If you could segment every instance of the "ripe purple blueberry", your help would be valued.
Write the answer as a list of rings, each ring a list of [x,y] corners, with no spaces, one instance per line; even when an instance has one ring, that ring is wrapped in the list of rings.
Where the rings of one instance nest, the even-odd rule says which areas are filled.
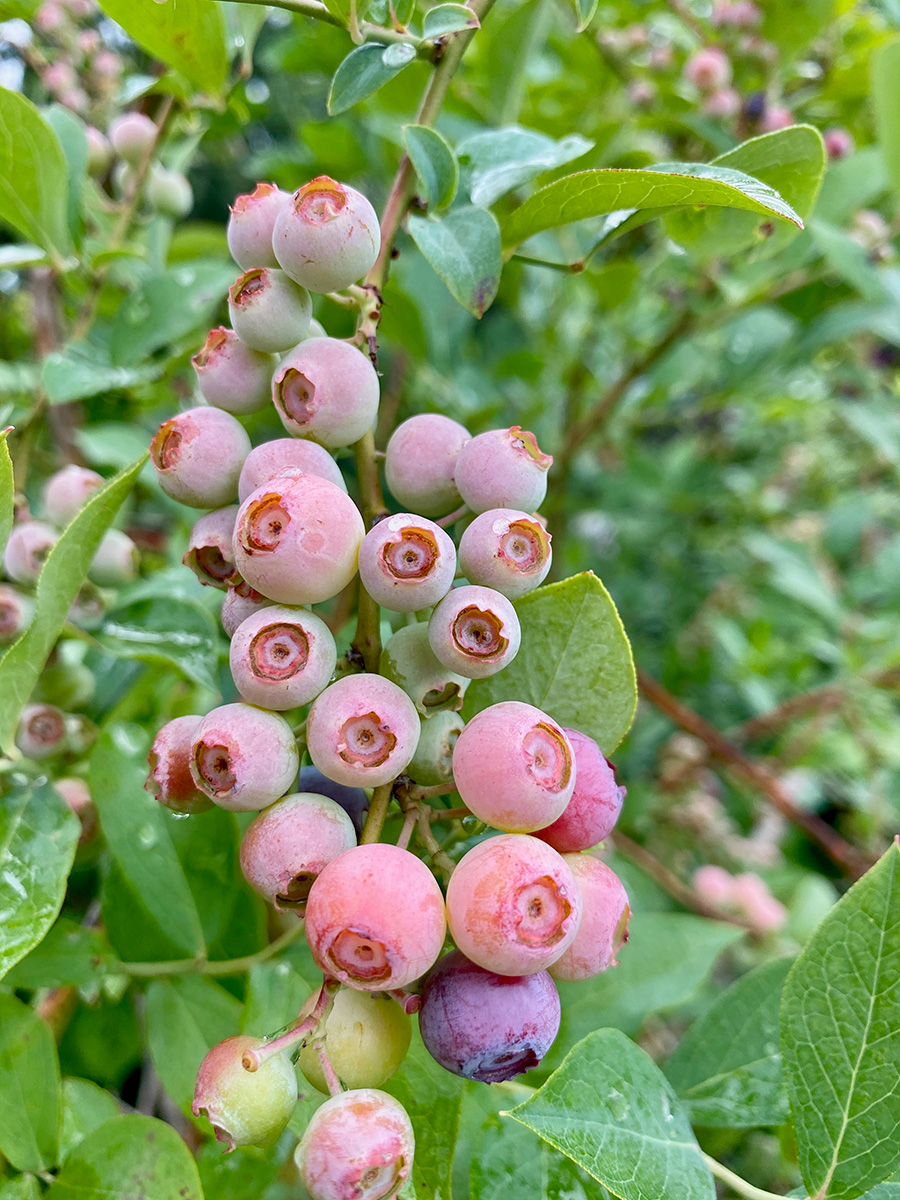
[[[239,482],[239,500],[243,503],[251,493],[277,476],[285,469],[292,468],[323,478],[346,492],[347,488],[339,467],[328,451],[316,443],[302,438],[279,438],[260,444],[251,451],[244,463]]]
[[[313,766],[303,766],[300,771],[296,790],[303,792],[310,792],[327,797],[343,808],[351,820],[358,838],[362,833],[370,803],[368,794],[361,788],[350,787],[337,783],[326,776]]]
[[[571,799],[576,783],[576,765],[573,749],[565,733],[552,719],[540,710],[524,702],[508,701],[489,706],[475,715],[459,736],[453,754],[453,777],[462,800],[479,819],[497,828],[513,833],[529,833],[547,826],[561,815]]]
[[[405,421],[393,432],[386,447],[385,470],[388,487],[397,500],[411,511],[430,517],[446,516],[461,504],[461,498],[454,480],[456,464],[463,444],[471,438],[470,433],[460,424],[443,415],[431,413],[414,416]]]
[[[303,287],[315,292],[341,291],[365,276],[376,260],[380,245],[380,231],[377,217],[371,204],[361,193],[326,176],[319,176],[295,192],[276,218],[272,239],[274,254],[281,268]]]
[[[235,417],[216,407],[195,407],[179,414],[162,423],[150,446],[150,454],[161,487],[170,497],[187,505],[200,508],[220,508],[235,501],[241,467],[251,448],[249,437],[243,427]]]
[[[242,577],[260,593],[280,603],[297,605],[317,603],[330,599],[352,581],[357,569],[358,550],[364,534],[363,520],[353,501],[335,485],[313,474],[295,473],[273,479],[250,494],[240,507],[234,534],[235,562]]]
[[[270,183],[259,182],[252,193],[239,195],[231,207],[227,228],[227,240],[230,253],[242,270],[264,267],[278,268],[278,263],[272,248],[272,236],[276,218],[290,200],[290,194]]]
[[[240,339],[253,350],[270,353],[286,351],[306,337],[311,316],[311,301],[307,292],[299,287],[280,270],[266,267],[246,270],[229,289],[228,306],[232,327]]]
[[[443,898],[435,878],[422,861],[409,852],[389,843],[373,843],[350,849],[326,866],[312,885],[307,903],[305,932],[313,957],[322,971],[351,987],[368,991],[387,991],[408,986],[426,972],[437,959],[444,942],[446,927]]]
[[[243,836],[240,853],[242,871],[253,888],[279,911],[294,911],[302,917],[305,913],[307,900],[312,884],[327,864],[357,844],[356,832],[346,812],[331,799],[311,793],[294,793],[277,801],[255,817]]]
[[[3,553],[3,566],[6,573],[13,581],[22,584],[29,584],[35,582],[40,574],[46,559],[56,542],[59,535],[51,527],[41,522],[28,520],[15,525],[11,531]]]
[[[476,513],[501,508],[532,512],[539,508],[545,497],[547,488],[547,473],[554,459],[540,450],[534,434],[515,426],[508,429],[496,429],[478,435],[465,443],[459,454],[455,470],[455,482],[465,504]]]
[[[372,427],[377,413],[380,389],[377,374],[369,358],[348,342],[326,336],[304,340],[285,356],[272,377],[272,395],[275,407],[287,432],[296,437],[308,438],[329,449],[353,444]]]
[[[429,640],[436,657],[450,670],[471,679],[482,678],[495,674],[509,664],[518,652],[521,639],[521,630],[517,614],[511,602],[498,592],[489,588],[470,585],[455,588],[436,606],[429,621]]]
[[[65,714],[54,705],[38,703],[25,705],[22,711],[15,738],[16,744],[25,757],[37,760],[48,758],[61,753],[66,749],[68,732]]]
[[[230,811],[254,811],[267,807],[286,793],[293,782],[299,766],[299,757],[295,739],[288,722],[282,716],[245,704],[233,703],[218,707],[204,717],[195,731],[190,754],[190,769],[195,785],[216,804]]]
[[[419,734],[419,719],[412,701],[397,685],[379,675],[355,674],[341,677],[317,697],[310,710],[307,721],[307,739],[309,754],[315,766],[332,780],[350,786],[376,787],[389,782],[405,770],[415,751]]]
[[[411,1174],[415,1143],[412,1125],[403,1107],[392,1097],[378,1089],[359,1089],[334,1095],[315,1111],[295,1152],[295,1158],[303,1184],[312,1200],[393,1200]]]
[[[275,355],[263,353],[246,345],[233,330],[220,326],[210,331],[203,347],[191,359],[200,392],[209,404],[234,414],[249,414],[265,408],[270,400],[272,374],[279,362]]]
[[[243,581],[227,588],[220,613],[220,618],[224,631],[229,638],[233,636],[240,624],[250,616],[274,603]]]
[[[469,680],[444,666],[435,655],[430,643],[428,623],[421,622],[402,627],[388,639],[383,649],[379,667],[380,673],[403,689],[423,716],[430,716],[445,709],[460,710]]]
[[[222,589],[233,587],[242,581],[235,567],[233,547],[233,534],[238,509],[235,504],[206,514],[197,520],[190,533],[187,550],[182,559],[183,564],[191,569],[201,584]]]
[[[546,969],[572,944],[582,917],[582,899],[570,866],[548,845],[528,835],[512,834],[488,838],[467,852],[452,875],[447,890],[447,911],[451,934],[462,954],[487,970],[504,975],[523,975]]]
[[[576,982],[590,978],[617,964],[615,956],[627,940],[630,909],[625,889],[613,871],[598,859],[586,854],[567,854],[563,858],[573,874],[582,900],[583,916],[575,938],[562,954],[549,968],[551,976],[559,981]]]
[[[95,491],[104,485],[104,480],[100,475],[89,469],[72,464],[53,474],[45,483],[43,491],[43,506],[49,520],[55,525],[61,528],[67,525]]]
[[[109,140],[115,153],[128,164],[136,166],[150,153],[156,140],[157,132],[154,122],[144,114],[137,112],[131,112],[123,115],[112,122],[108,131]]]
[[[453,781],[452,761],[455,746],[465,724],[457,712],[445,710],[436,713],[421,722],[420,734],[416,752],[407,768],[407,774],[419,784],[426,786],[449,784]]]
[[[144,786],[162,805],[177,813],[188,814],[206,811],[212,807],[212,800],[196,786],[190,768],[192,741],[203,718],[198,715],[187,715],[175,718],[164,725],[156,735],[148,757],[149,772]]]
[[[469,961],[458,949],[444,956],[426,978],[419,1015],[419,1028],[426,1048],[439,1064],[456,1075],[486,1083],[504,1082],[527,1070],[536,1068],[553,1044],[559,1030],[561,1011],[559,996],[550,975],[544,970],[523,976],[498,975]]]
[[[460,540],[459,557],[461,571],[471,583],[492,588],[511,599],[518,599],[539,585],[549,572],[552,560],[550,535],[539,520],[524,512],[508,509],[492,509],[477,516],[465,529]]]
[[[411,1021],[398,1003],[384,993],[368,992],[342,987],[337,992],[330,1012],[324,1021],[324,1046],[334,1071],[345,1087],[352,1089],[380,1087],[398,1070],[407,1052],[411,1038]],[[296,1063],[308,1081],[321,1092],[328,1094],[329,1089],[314,1045],[308,1041],[301,1049]],[[309,1015],[319,994],[317,989],[306,1000],[298,1013],[299,1017]]]
[[[109,529],[103,536],[89,568],[89,578],[97,585],[103,587],[120,587],[133,581],[137,576],[139,564],[139,554],[137,546],[127,534],[117,529]]]
[[[627,789],[617,785],[613,768],[605,757],[596,741],[576,730],[565,728],[564,732],[574,751],[576,772],[575,787],[567,807],[553,823],[537,831],[536,835],[563,854],[586,850],[607,838],[618,820]]]
[[[240,1145],[271,1144],[284,1130],[297,1102],[298,1094],[295,1070],[287,1053],[271,1056],[254,1072],[247,1071],[242,1064],[243,1056],[250,1050],[258,1049],[263,1043],[263,1039],[247,1036],[230,1037],[213,1047],[204,1058],[198,1073],[191,1110],[195,1118],[206,1112],[219,1142],[227,1142],[229,1151]]]
[[[452,587],[456,569],[456,551],[453,541],[445,531],[428,519],[405,513],[388,517],[378,523],[366,534],[359,551],[359,570],[362,583],[369,595],[380,605],[393,611],[412,612],[431,607],[444,597]]]
[[[309,611],[281,606],[270,606],[248,617],[235,631],[230,645],[230,666],[235,685],[245,701],[269,709],[286,710],[308,704],[327,686],[335,670],[337,654],[334,638],[323,620]]]
[[[31,600],[12,586],[0,583],[0,645],[14,641],[27,627],[32,619],[33,607]]]

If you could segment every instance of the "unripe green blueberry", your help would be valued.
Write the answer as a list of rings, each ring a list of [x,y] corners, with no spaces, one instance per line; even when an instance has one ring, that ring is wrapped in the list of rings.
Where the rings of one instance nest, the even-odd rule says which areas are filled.
[[[627,940],[630,911],[627,894],[616,874],[604,863],[588,854],[571,853],[563,856],[574,876],[582,901],[583,915],[575,938],[562,954],[548,969],[554,980],[576,982],[590,978],[617,964],[615,956]]]
[[[315,475],[300,473],[274,479],[251,493],[240,507],[235,530],[235,561],[242,578],[263,595],[280,603],[298,605],[320,603],[338,594],[356,575],[358,551],[365,530],[362,518],[353,501],[335,485]]]
[[[283,425],[292,436],[308,438],[328,448],[336,448],[354,443],[372,427],[377,414],[380,390],[377,374],[369,358],[350,343],[326,336],[303,340],[281,361],[272,378],[272,397]]]
[[[144,787],[162,805],[177,813],[190,814],[206,811],[212,807],[212,802],[208,795],[198,789],[191,773],[191,748],[193,740],[203,718],[199,715],[184,715],[167,722],[156,735],[148,757],[149,772]]]
[[[523,834],[509,834],[488,838],[465,853],[451,877],[447,891],[447,909],[451,935],[464,956],[481,966],[500,975],[523,975],[549,968],[573,942],[582,916],[582,900],[572,869],[554,849],[537,839]]]
[[[73,642],[60,643],[52,661],[42,671],[33,693],[33,700],[54,704],[67,711],[71,711],[86,707],[94,697],[96,686],[94,674],[83,662],[61,651],[73,646]]]
[[[385,471],[388,487],[397,500],[411,511],[430,517],[445,516],[461,505],[461,498],[454,479],[457,460],[463,445],[472,436],[462,425],[441,414],[430,413],[413,416],[398,426],[391,436],[386,447]]]
[[[394,1098],[377,1089],[361,1089],[337,1094],[325,1102],[313,1115],[295,1153],[295,1159],[303,1184],[312,1200],[393,1200],[411,1174],[415,1144],[413,1129],[405,1110]]]
[[[490,587],[514,601],[540,585],[549,571],[552,559],[549,534],[539,520],[524,512],[508,509],[492,509],[477,516],[465,529],[460,540],[459,561],[462,572],[471,583]]]
[[[195,786],[219,806],[230,811],[254,811],[263,809],[283,796],[291,786],[299,768],[299,757],[295,738],[287,721],[278,714],[240,703],[219,706],[204,717],[197,728],[191,746],[190,767]]]
[[[427,622],[402,627],[388,639],[383,649],[379,668],[380,673],[402,688],[411,699],[422,716],[429,716],[444,709],[460,710],[469,680],[445,667],[437,658],[431,648]]]
[[[97,629],[102,622],[105,612],[105,604],[102,596],[98,589],[91,583],[85,583],[79,591],[67,615],[67,619],[73,624],[80,628],[90,631]]]
[[[23,708],[17,729],[15,740],[19,749],[25,757],[38,760],[48,758],[61,753],[67,748],[68,732],[65,714],[57,706],[40,703],[31,703]]]
[[[272,1143],[284,1130],[297,1102],[298,1092],[295,1071],[288,1054],[279,1054],[265,1060],[257,1071],[251,1072],[244,1068],[242,1060],[246,1052],[263,1046],[263,1039],[244,1035],[229,1038],[213,1047],[204,1058],[197,1076],[191,1112],[196,1117],[205,1112],[213,1127],[218,1141],[227,1142],[229,1151],[240,1145],[266,1145]]]
[[[444,597],[452,587],[456,569],[456,549],[450,536],[431,520],[411,514],[404,513],[390,516],[379,522],[366,535],[359,550],[359,570],[362,583],[369,595],[380,605],[393,611],[412,612],[431,607]]]
[[[134,581],[137,576],[139,564],[139,551],[132,539],[122,531],[114,528],[108,530],[103,536],[89,568],[89,578],[100,587],[119,587]]]
[[[416,752],[407,769],[407,773],[419,784],[427,787],[451,783],[453,779],[452,761],[455,745],[465,725],[459,713],[447,710],[435,714],[421,721],[420,734]]]
[[[324,1048],[339,1079],[349,1089],[380,1087],[397,1071],[406,1055],[411,1039],[411,1021],[398,1003],[383,993],[369,992],[343,987],[335,995],[332,1008],[324,1023]],[[307,1042],[300,1051],[297,1064],[306,1079],[319,1091],[328,1094],[329,1090],[314,1044]],[[319,994],[317,989],[306,999],[297,1016],[309,1015]]]
[[[41,522],[27,520],[13,526],[3,553],[3,564],[6,574],[14,581],[21,584],[29,584],[35,582],[40,574],[46,559],[56,542],[59,535],[51,527]]]
[[[223,589],[233,587],[242,581],[235,567],[233,545],[233,535],[238,508],[235,504],[212,511],[199,518],[191,530],[187,549],[182,560],[183,564],[191,569],[201,584]]]
[[[151,165],[146,182],[144,192],[148,205],[161,214],[175,220],[181,219],[187,216],[193,207],[194,198],[191,186],[185,175],[180,172],[169,170],[155,163]]]
[[[112,161],[113,151],[110,143],[100,130],[93,126],[89,125],[85,127],[85,135],[88,153],[88,159],[87,166],[89,174],[94,177],[102,177],[107,173]]]
[[[325,479],[345,492],[347,488],[339,467],[328,451],[316,443],[302,438],[280,438],[263,443],[252,450],[244,464],[239,482],[239,498],[242,503],[253,491],[269,482],[287,468],[293,468]]]
[[[547,488],[547,473],[553,461],[552,457],[540,451],[534,434],[515,426],[508,429],[496,429],[478,435],[463,445],[458,457],[455,470],[455,482],[465,504],[476,513],[502,508],[533,512],[539,508],[545,497]]]
[[[103,486],[104,480],[100,475],[89,469],[72,464],[55,473],[46,480],[43,491],[43,506],[49,520],[55,525],[61,528],[67,525],[95,491]]]
[[[324,867],[344,852],[357,844],[356,834],[349,816],[337,803],[321,794],[299,792],[285,796],[258,814],[247,829],[242,840],[240,855],[242,871],[253,888],[279,911],[294,911],[303,917],[311,886]]]
[[[336,782],[355,787],[375,787],[389,782],[406,769],[415,751],[419,734],[419,719],[412,701],[397,685],[380,676],[366,673],[343,676],[324,690],[312,704],[307,721],[307,741],[309,754],[316,768]]]
[[[271,376],[278,363],[277,357],[251,348],[243,343],[234,331],[221,326],[210,331],[203,347],[191,359],[200,391],[209,404],[235,414],[243,415],[261,410],[269,404],[271,389]]]
[[[469,585],[455,588],[436,606],[429,621],[429,640],[435,655],[448,669],[472,679],[490,676],[501,670],[513,660],[518,651],[521,639],[521,630],[517,614],[511,602],[498,592],[489,588]]]
[[[230,645],[230,666],[235,685],[245,701],[268,709],[287,710],[307,704],[320,694],[330,681],[336,667],[337,653],[334,637],[323,620],[307,610],[272,605],[246,618],[235,632]]]
[[[33,613],[33,604],[29,598],[10,585],[0,584],[0,645],[14,641],[30,624]]]
[[[306,335],[311,317],[311,302],[308,293],[297,285],[282,271],[272,268],[254,268],[242,273],[229,290],[228,306],[232,327],[242,341],[255,350],[272,353],[286,351],[302,340]]]
[[[232,503],[236,498],[241,467],[251,448],[249,437],[240,422],[233,416],[216,407],[195,407],[179,414],[162,423],[150,446],[150,454],[162,490],[172,498],[192,507],[219,508]]]
[[[263,267],[278,268],[278,263],[272,248],[272,237],[275,221],[280,212],[290,200],[290,195],[271,183],[259,182],[252,193],[239,195],[231,207],[227,228],[227,240],[230,253],[242,270]]]
[[[112,122],[108,131],[109,140],[115,153],[128,164],[136,166],[149,154],[156,140],[157,132],[154,122],[144,114],[137,112],[123,114]]]
[[[97,739],[98,731],[96,724],[86,716],[77,714],[65,714],[66,738],[66,752],[75,757],[83,757],[90,749]]]
[[[473,716],[459,737],[453,753],[453,777],[462,800],[481,821],[508,832],[530,833],[552,823],[562,814],[571,799],[576,781],[576,765],[572,746],[562,729],[545,713],[531,705],[517,701],[507,701],[489,706]]]
[[[551,824],[537,831],[536,835],[564,854],[588,849],[607,838],[617,822],[627,790],[617,785],[613,767],[605,757],[596,741],[574,729],[565,728],[564,732],[574,751],[576,773],[575,786],[571,799],[561,816]]]
[[[377,217],[371,204],[361,193],[326,176],[319,176],[296,191],[276,217],[272,240],[275,256],[280,266],[301,286],[315,292],[339,291],[360,280],[374,264],[380,247],[380,231]]]
[[[317,319],[313,318],[310,322],[310,325],[306,337],[306,339],[317,337],[327,337],[328,335],[324,327]]]
[[[261,609],[271,606],[273,602],[258,592],[245,582],[245,580],[233,586],[229,586],[223,600],[220,616],[223,629],[230,639],[243,621]]]
[[[432,967],[442,949],[447,928],[441,891],[428,866],[408,851],[387,843],[372,843],[350,849],[327,865],[312,885],[307,903],[305,932],[312,955],[321,970],[353,988],[366,991],[387,991],[408,986]]]

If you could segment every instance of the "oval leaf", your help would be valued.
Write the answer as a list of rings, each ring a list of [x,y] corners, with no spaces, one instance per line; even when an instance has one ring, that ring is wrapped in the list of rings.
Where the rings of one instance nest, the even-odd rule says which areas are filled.
[[[872,74],[871,83],[872,101],[875,112],[877,136],[894,194],[900,194],[900,38],[896,38],[878,48],[872,59]]]
[[[571,134],[558,140],[533,130],[513,125],[472,135],[458,145],[458,154],[461,162],[470,166],[469,190],[472,203],[487,206],[512,189],[544,172],[578,158],[592,149],[594,143],[578,134]]]
[[[502,266],[499,228],[493,215],[486,210],[474,207],[456,208],[443,219],[410,217],[408,222],[409,232],[419,249],[457,301],[473,315],[480,318],[489,307],[497,294]]]
[[[146,1010],[147,1041],[155,1068],[166,1091],[185,1112],[189,1111],[198,1070],[205,1055],[213,1046],[238,1032],[241,1003],[214,981],[196,975],[188,975],[170,980],[155,980],[147,991]]]
[[[467,29],[476,29],[480,27],[480,21],[472,9],[463,4],[447,3],[438,5],[428,11],[423,19],[423,38],[430,40]]]
[[[67,201],[68,192],[66,159],[56,134],[34,105],[19,93],[0,88],[0,220],[45,250],[58,260],[68,248]]]
[[[0,547],[5,547],[12,528],[14,516],[14,492],[15,488],[13,468],[8,445],[8,431],[2,431],[0,435]]]
[[[409,124],[402,129],[407,152],[423,187],[428,205],[432,209],[446,207],[453,199],[457,190],[459,170],[456,158],[451,148],[442,136],[430,127]]]
[[[0,1001],[0,1150],[15,1168],[37,1173],[56,1165],[58,1153],[58,1137],[61,1113],[60,1074],[55,1041],[49,1026],[28,1007],[12,996],[1,996]]]
[[[225,23],[221,7],[206,0],[101,0],[101,7],[148,53],[175,70],[199,88],[211,93],[222,92],[228,70]]]
[[[118,657],[170,664],[187,678],[199,683],[213,691],[218,691],[218,685],[213,672],[217,658],[218,633],[216,623],[211,613],[197,602],[183,598],[145,598],[109,612],[95,636],[105,649]]]
[[[386,46],[379,43],[367,43],[353,49],[338,67],[333,78],[328,99],[328,112],[333,115],[345,111],[376,91],[393,78],[417,56],[414,46],[404,43],[399,43]]]

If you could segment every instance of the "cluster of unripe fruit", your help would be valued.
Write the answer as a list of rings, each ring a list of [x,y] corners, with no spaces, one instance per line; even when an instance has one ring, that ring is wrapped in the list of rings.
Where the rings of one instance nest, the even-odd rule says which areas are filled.
[[[384,517],[367,530],[331,453],[368,435],[376,417],[380,387],[372,362],[352,343],[332,338],[311,321],[310,292],[345,290],[366,274],[377,258],[380,234],[373,208],[359,192],[321,176],[290,196],[265,183],[234,203],[228,229],[229,246],[243,272],[228,294],[233,329],[214,329],[193,363],[205,402],[162,423],[150,451],[163,490],[188,505],[212,509],[195,524],[184,560],[203,583],[225,590],[221,621],[231,639],[230,666],[241,701],[168,722],[152,746],[147,789],[176,813],[198,813],[212,805],[256,814],[241,840],[241,865],[250,884],[278,910],[297,913],[324,981],[286,1032],[268,1039],[232,1038],[210,1050],[199,1072],[194,1101],[229,1145],[266,1141],[282,1132],[298,1097],[292,1055],[311,1084],[332,1095],[315,1113],[297,1150],[298,1167],[312,1200],[394,1197],[411,1170],[414,1140],[408,1116],[380,1086],[399,1066],[409,1045],[409,1014],[417,1011],[424,1045],[441,1066],[469,1079],[498,1082],[538,1064],[559,1031],[560,1004],[554,980],[583,980],[611,966],[627,932],[628,898],[613,871],[585,851],[609,836],[625,796],[597,743],[525,702],[494,703],[465,724],[459,714],[468,683],[503,670],[519,651],[521,630],[513,601],[541,584],[550,567],[550,537],[536,511],[545,497],[550,459],[520,427],[471,434],[442,414],[414,416],[396,428],[385,451],[385,475],[391,494],[410,511]],[[403,845],[371,840],[363,823],[373,789],[393,789],[399,780],[408,795],[458,793],[468,813],[497,832],[478,841],[455,865],[444,895],[429,866]],[[359,573],[359,584],[378,605],[407,619],[384,646],[379,674],[360,672],[352,655],[340,660],[329,625],[309,607],[331,600]],[[273,403],[289,436],[252,448],[239,417]],[[308,705],[304,740],[312,763],[304,768],[288,712]],[[466,522],[457,547],[445,527]],[[444,954],[448,930],[457,948]]]
[[[111,168],[114,187],[125,197],[130,197],[136,185],[138,174],[146,160],[153,154],[160,133],[153,121],[143,113],[134,111],[123,114],[112,121],[106,135],[92,125],[86,127],[89,173],[102,178]],[[151,209],[174,220],[185,217],[193,206],[193,194],[189,181],[183,173],[167,168],[155,158],[149,161],[142,196]]]

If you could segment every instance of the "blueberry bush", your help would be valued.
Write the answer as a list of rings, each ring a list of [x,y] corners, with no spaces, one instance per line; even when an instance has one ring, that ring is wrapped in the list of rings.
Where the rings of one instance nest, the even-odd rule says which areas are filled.
[[[610,1200],[900,1200],[900,629],[900,265],[900,4],[895,0],[277,0],[0,0],[0,1200]]]

